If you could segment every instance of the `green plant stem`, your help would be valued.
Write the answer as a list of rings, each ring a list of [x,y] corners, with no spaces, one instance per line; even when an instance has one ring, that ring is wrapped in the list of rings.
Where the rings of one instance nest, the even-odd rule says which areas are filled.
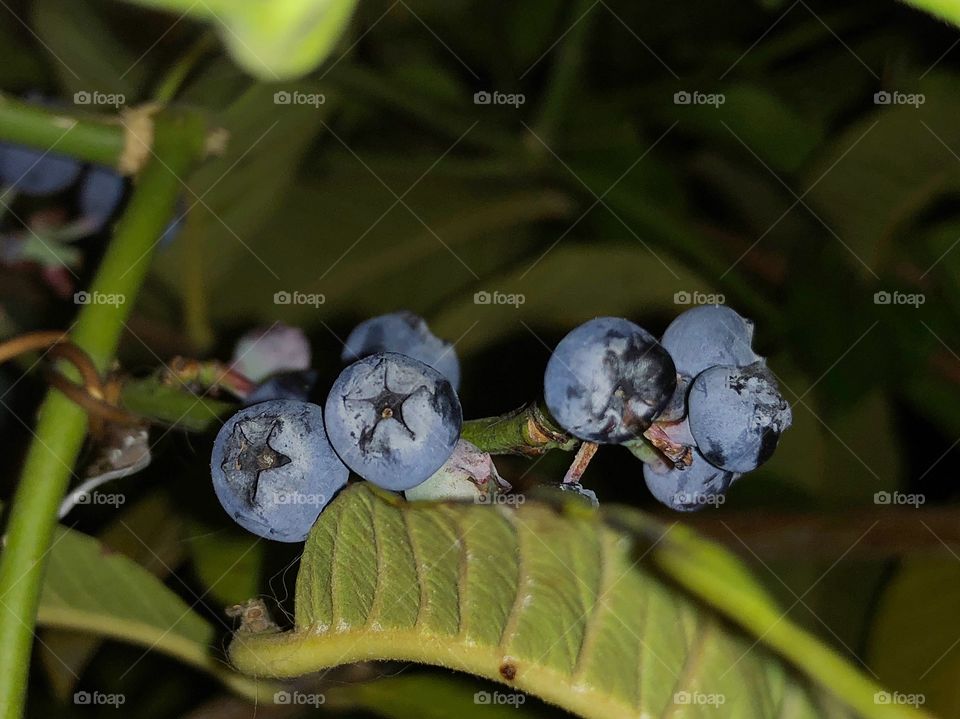
[[[126,140],[125,130],[122,124],[111,119],[58,111],[25,102],[5,94],[0,94],[0,136],[5,141],[30,146],[45,151],[54,148],[54,152],[71,156],[78,159],[115,167],[123,152]]]
[[[475,445],[483,451],[493,454],[517,454],[529,456],[541,455],[553,449],[572,450],[579,444],[579,440],[565,433],[556,423],[542,404],[532,403],[520,409],[500,416],[466,421],[463,426],[461,437]]]
[[[167,103],[173,100],[182,87],[186,79],[202,57],[208,52],[216,48],[217,44],[216,36],[209,31],[204,31],[172,67],[168,70],[159,83],[154,93],[154,100],[161,103]]]
[[[4,670],[0,674],[0,719],[15,719],[22,716],[26,697],[27,680],[42,576],[57,517],[57,508],[65,493],[85,437],[87,420],[83,410],[57,391],[51,389],[40,408],[33,441],[29,449],[13,501],[7,528],[7,543],[0,560],[0,653],[4,658]],[[122,332],[148,268],[150,251],[167,223],[183,176],[202,155],[205,130],[203,122],[195,115],[156,116],[155,121],[153,156],[146,164],[89,292],[124,297],[121,304],[84,304],[70,338],[88,354],[102,373],[112,360]],[[109,159],[103,145],[72,146],[83,159]],[[0,134],[5,139],[24,140],[23,135],[9,136],[0,116]]]

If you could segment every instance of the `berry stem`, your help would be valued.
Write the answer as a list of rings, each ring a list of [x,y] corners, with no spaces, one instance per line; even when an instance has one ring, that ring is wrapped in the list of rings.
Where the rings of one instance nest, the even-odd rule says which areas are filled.
[[[595,455],[599,445],[595,443],[586,441],[581,444],[576,453],[574,460],[566,473],[563,480],[563,484],[570,485],[579,485],[583,475],[594,455]]]
[[[670,467],[663,454],[654,444],[642,436],[633,440],[627,441],[621,445],[626,448],[636,457],[646,464],[650,465],[657,471],[663,473],[669,471]]]
[[[0,673],[0,719],[15,719],[23,715],[42,576],[57,520],[58,505],[65,494],[86,435],[88,418],[84,410],[57,390],[50,390],[39,410],[34,439],[29,448],[13,500],[7,527],[7,542],[0,559],[0,585],[3,589],[3,610],[0,614],[0,652],[4,657],[4,671]],[[149,267],[149,256],[172,211],[182,179],[202,155],[206,126],[197,114],[158,114],[154,119],[154,143],[131,198],[91,286],[90,292],[123,297],[124,301],[116,304],[92,303],[83,305],[69,339],[88,354],[96,370],[103,376],[112,361],[123,330]],[[62,115],[0,97],[0,138],[46,148],[63,136]],[[123,149],[123,128],[79,119],[57,147],[82,159],[113,164]]]
[[[559,428],[544,405],[540,403],[531,403],[519,409],[499,416],[472,420],[464,422],[461,437],[489,454],[516,454],[528,456],[538,456],[554,449],[572,451],[580,442]]]

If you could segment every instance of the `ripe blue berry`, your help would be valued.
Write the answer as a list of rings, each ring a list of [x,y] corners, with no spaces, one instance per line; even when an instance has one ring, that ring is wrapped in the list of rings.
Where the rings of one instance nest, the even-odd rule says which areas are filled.
[[[692,463],[678,468],[672,468],[661,474],[648,464],[644,464],[643,469],[644,480],[651,493],[658,501],[676,511],[696,511],[708,505],[717,505],[723,502],[722,497],[732,483],[739,475],[713,466],[697,450],[693,448]]]
[[[62,155],[9,144],[0,144],[0,176],[5,184],[15,186],[18,191],[30,196],[45,196],[63,191],[73,183],[80,173],[81,166],[76,160]]]
[[[687,376],[678,373],[676,387],[671,397],[657,418],[657,422],[676,422],[685,418],[687,413],[687,396],[692,380]]]
[[[752,322],[742,317],[732,309],[723,305],[703,305],[687,310],[675,318],[667,328],[660,342],[670,354],[679,373],[688,377],[695,377],[701,372],[716,365],[745,366],[761,359],[751,348],[754,327]]]
[[[303,541],[324,507],[347,482],[349,472],[333,450],[326,436],[321,407],[309,403],[289,400],[274,400],[244,408],[231,417],[223,426],[216,437],[211,458],[211,471],[215,492],[222,506],[235,521],[249,531],[264,538],[287,542]]]
[[[244,400],[244,404],[248,406],[256,403],[279,399],[286,399],[302,401],[308,400],[317,380],[317,372],[313,370],[301,370],[303,371],[282,372],[272,375],[257,385]]]
[[[433,335],[424,319],[409,311],[398,311],[369,319],[357,325],[347,338],[341,358],[345,362],[352,362],[375,353],[390,352],[404,354],[428,365],[445,376],[455,391],[459,388],[460,376],[459,362],[452,345]]]
[[[306,370],[310,366],[311,354],[309,342],[302,330],[279,323],[269,327],[252,330],[241,337],[235,345],[231,367],[256,383],[278,372]]]
[[[93,232],[98,232],[107,222],[116,210],[122,199],[125,189],[125,182],[122,176],[107,167],[95,166],[85,176],[80,184],[79,197],[79,204],[81,215],[91,226]]]
[[[776,448],[781,433],[790,426],[792,419],[790,407],[780,393],[775,380],[761,361],[745,367],[716,366],[703,372],[693,381],[688,397],[689,427],[700,451],[712,465],[737,473],[751,471],[768,459]]]
[[[460,403],[449,381],[440,372],[417,360],[397,353],[378,353],[362,359],[348,366],[335,381],[325,404],[326,425],[331,444],[346,464],[360,476],[386,489],[400,491],[412,488],[432,476],[453,453],[460,434],[462,415]]]
[[[569,333],[557,346],[548,363],[544,378],[545,402],[560,426],[578,438],[599,443],[618,443],[634,438],[645,430],[659,414],[674,393],[677,379],[675,367],[669,355],[650,333],[626,319],[603,317],[586,322]]]

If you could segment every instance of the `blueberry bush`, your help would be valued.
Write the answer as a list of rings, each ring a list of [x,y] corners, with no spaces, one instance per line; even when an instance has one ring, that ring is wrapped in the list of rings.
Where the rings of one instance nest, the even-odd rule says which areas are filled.
[[[273,717],[310,716],[491,719],[677,717],[917,719],[960,715],[958,450],[960,419],[959,11],[934,0],[838,7],[810,2],[636,4],[578,0],[495,3],[179,0],[17,0],[0,11],[0,417],[6,460],[0,491],[0,716]]]

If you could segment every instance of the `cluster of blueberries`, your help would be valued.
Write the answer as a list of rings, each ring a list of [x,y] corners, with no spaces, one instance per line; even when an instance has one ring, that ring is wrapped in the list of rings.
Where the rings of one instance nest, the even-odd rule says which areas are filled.
[[[223,507],[241,526],[260,536],[284,542],[303,541],[324,507],[347,482],[350,472],[383,488],[410,494],[446,466],[461,443],[462,412],[457,393],[460,379],[459,362],[451,345],[433,335],[423,318],[403,310],[364,321],[349,334],[341,358],[346,365],[333,384],[322,407],[307,400],[317,379],[302,332],[281,326],[243,338],[237,347],[233,368],[258,383],[245,399],[246,406],[225,422],[215,439],[210,466],[215,490]],[[660,340],[627,319],[603,317],[585,322],[562,339],[550,357],[544,376],[544,402],[557,425],[583,442],[626,445],[644,460],[644,479],[653,496],[677,511],[691,511],[716,502],[737,478],[770,458],[792,414],[764,360],[751,350],[753,324],[725,306],[695,307],[674,319]],[[258,344],[269,344],[287,356],[264,367],[255,367]]]
[[[648,331],[623,318],[596,318],[576,328],[561,341],[550,358],[545,375],[545,402],[558,423],[571,434],[588,442],[635,445],[641,436],[659,451],[645,456],[644,476],[647,487],[658,501],[677,511],[692,511],[719,502],[733,481],[769,459],[792,420],[791,411],[765,361],[752,350],[753,324],[725,305],[703,305],[685,311],[669,325],[659,343]]]
[[[78,228],[85,235],[95,234],[103,228],[119,207],[125,195],[127,184],[125,179],[111,168],[99,165],[86,166],[73,158],[11,144],[0,144],[0,176],[6,191],[33,197],[46,197],[59,194],[72,188],[78,180],[77,201],[79,212]],[[173,219],[162,237],[171,239],[179,229],[180,219]]]
[[[226,511],[242,526],[257,535],[281,541],[302,542],[327,502],[347,483],[349,471],[387,490],[402,491],[417,487],[436,473],[453,454],[461,433],[462,411],[458,397],[459,363],[452,346],[433,335],[423,319],[406,311],[371,318],[357,326],[347,338],[341,359],[348,364],[331,387],[323,407],[306,401],[316,380],[315,372],[305,367],[309,349],[293,350],[283,363],[291,369],[266,376],[246,399],[247,406],[225,422],[214,443],[211,468],[215,492]],[[252,347],[266,338],[257,336],[240,341],[233,366],[248,375],[258,373],[243,363]],[[266,339],[275,346],[296,347],[290,328],[275,328]]]
[[[69,223],[54,222],[51,228],[51,214],[40,215],[38,221],[28,220],[29,232],[8,232],[0,235],[0,262],[7,265],[22,262],[36,262],[53,270],[76,264],[76,249],[64,245],[100,232],[120,207],[127,189],[126,179],[109,167],[82,163],[75,159],[52,151],[44,151],[9,143],[0,143],[0,180],[3,186],[4,205],[9,205],[15,195],[39,198],[58,196],[76,188],[77,219]],[[176,212],[160,239],[165,243],[170,242],[181,229],[183,212]],[[51,104],[35,94],[27,98],[42,104]],[[39,236],[44,244],[39,247],[33,247],[34,236]]]

